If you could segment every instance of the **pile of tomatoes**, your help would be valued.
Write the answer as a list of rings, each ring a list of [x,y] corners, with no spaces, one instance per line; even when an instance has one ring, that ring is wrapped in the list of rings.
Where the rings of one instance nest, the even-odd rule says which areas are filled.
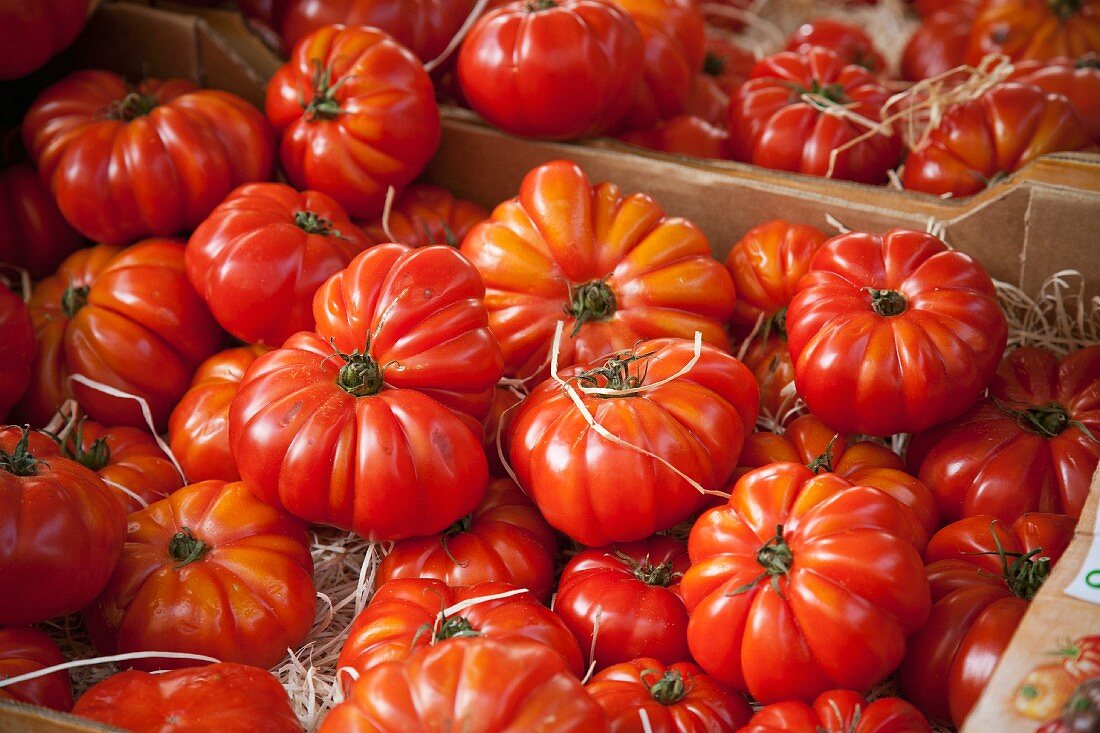
[[[307,23],[307,1],[283,17],[290,58],[271,80],[263,113],[234,95],[177,79],[128,82],[104,70],[78,70],[40,91],[20,129],[29,162],[3,170],[0,255],[23,276],[0,288],[0,504],[0,585],[12,590],[0,606],[0,694],[142,732],[186,724],[197,730],[301,730],[285,691],[268,670],[308,644],[319,615],[310,525],[356,535],[383,548],[371,599],[340,638],[336,704],[320,731],[813,731],[883,733],[963,724],[1032,599],[1070,541],[1100,458],[1100,343],[1063,350],[1013,347],[993,283],[981,264],[924,231],[828,234],[793,221],[764,222],[736,243],[723,263],[696,225],[563,159],[535,167],[493,211],[416,181],[442,134],[434,87],[456,74],[463,95],[493,123],[535,135],[589,135],[629,119],[654,123],[682,104],[649,73],[677,54],[675,17],[694,27],[695,5],[567,0],[509,4],[473,22],[452,69],[432,64],[470,12],[442,3],[410,28]],[[1068,654],[1057,704],[1035,683],[1022,695],[1061,732],[1096,706],[1096,649],[1082,640]],[[74,698],[59,649],[35,624],[76,613],[98,651],[126,668]],[[837,76],[805,83],[827,98],[849,82],[876,99],[873,73],[818,47],[764,59],[754,68],[778,75],[829,67]],[[550,73],[501,42],[531,32],[523,53],[553,41],[554,23],[577,36],[557,49],[574,86],[558,99],[521,75]],[[574,63],[571,53],[602,50],[645,71],[646,85],[615,84],[612,64]],[[839,145],[846,120],[810,109],[794,113]],[[762,118],[745,114],[746,139],[777,141]],[[828,150],[780,135],[785,156]],[[867,701],[869,690],[892,678],[901,696]],[[756,71],[741,89],[775,101]],[[515,63],[508,74],[491,67],[490,45]],[[881,65],[866,47],[849,59]],[[568,132],[547,131],[570,113]],[[690,82],[703,54],[683,67]]]

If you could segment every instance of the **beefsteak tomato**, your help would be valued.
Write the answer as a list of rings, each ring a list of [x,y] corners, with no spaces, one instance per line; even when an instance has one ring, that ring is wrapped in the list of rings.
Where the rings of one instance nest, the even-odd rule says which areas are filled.
[[[11,407],[21,399],[31,380],[31,366],[36,346],[34,329],[30,313],[22,298],[7,288],[0,280],[0,342],[5,343],[6,355],[0,362],[0,420],[5,419]]]
[[[896,697],[879,698],[870,704],[860,693],[849,690],[831,690],[818,696],[811,706],[805,702],[792,700],[771,704],[757,711],[746,726],[737,733],[930,733],[931,727],[922,714],[908,702]]]
[[[1061,56],[1077,57],[1089,52],[1100,52],[1100,0],[985,0],[974,22],[966,55],[967,63],[975,65],[989,54],[1004,54],[1014,61],[1034,59],[1045,61]]]
[[[706,73],[705,69],[696,74],[693,92],[685,109],[685,116],[698,117],[712,126],[719,128],[728,135],[726,129],[726,117],[729,101],[729,94],[722,87],[716,76]]]
[[[621,140],[637,146],[664,152],[693,157],[713,159],[726,159],[730,158],[728,133],[724,128],[717,126],[698,116],[688,115],[679,115],[660,123],[652,129],[631,131],[618,136]]]
[[[46,633],[30,627],[0,627],[0,681],[61,664],[65,661],[56,643]],[[50,708],[64,712],[69,711],[73,705],[73,697],[68,670],[61,670],[0,689],[0,699],[7,699]]]
[[[363,224],[363,230],[368,240],[374,245],[395,241],[411,247],[422,247],[439,244],[457,247],[473,226],[489,217],[489,212],[478,204],[456,197],[444,188],[427,184],[412,184],[404,190],[394,203],[385,227],[380,217]]]
[[[4,49],[3,57],[0,61],[0,79],[9,80],[24,76],[36,70],[72,42],[83,28],[88,11],[88,0],[39,0],[35,2],[13,2],[0,5],[0,48]]]
[[[972,26],[978,12],[979,2],[956,1],[945,4],[944,8],[926,16],[907,42],[902,53],[900,69],[902,78],[914,82],[937,76],[964,64]]]
[[[706,41],[706,51],[703,64],[703,73],[715,79],[722,90],[731,95],[742,83],[748,79],[756,62],[756,57],[752,51],[722,36],[708,35]]]
[[[880,76],[886,71],[886,63],[884,58],[868,35],[858,26],[827,18],[819,18],[800,26],[790,37],[785,50],[805,54],[813,47],[822,47],[830,49],[837,53],[843,62],[860,66],[864,68],[873,75]]]
[[[1086,124],[1095,144],[1100,144],[1100,57],[1091,54],[1077,59],[1062,57],[1045,61],[1025,61],[1017,63],[1009,79],[1038,87],[1049,93],[1065,95]]]
[[[11,264],[27,270],[32,279],[40,279],[52,274],[64,259],[83,244],[83,239],[65,220],[51,195],[32,168],[26,165],[14,165],[0,171],[0,262]]]

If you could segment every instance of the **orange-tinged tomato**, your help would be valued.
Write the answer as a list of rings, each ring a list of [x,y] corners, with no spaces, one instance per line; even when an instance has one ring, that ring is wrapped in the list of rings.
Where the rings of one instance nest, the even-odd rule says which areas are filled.
[[[1032,59],[1047,60],[1062,56],[1077,57],[1089,52],[1100,52],[1100,0],[985,0],[974,22],[967,51],[966,62],[975,66],[987,55],[993,53],[1006,55],[1013,61]]]
[[[458,198],[442,187],[419,183],[408,186],[394,202],[387,224],[384,228],[381,217],[361,223],[366,236],[374,245],[394,241],[413,247],[423,247],[435,244],[444,244],[457,247],[472,227],[489,217],[489,212],[477,203]]]

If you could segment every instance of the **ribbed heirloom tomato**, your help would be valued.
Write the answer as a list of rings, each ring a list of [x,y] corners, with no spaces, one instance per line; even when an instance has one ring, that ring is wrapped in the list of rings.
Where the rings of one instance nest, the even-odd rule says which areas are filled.
[[[683,521],[702,506],[707,496],[702,491],[724,490],[735,469],[745,435],[751,431],[758,410],[759,392],[751,373],[735,357],[703,343],[697,361],[681,375],[694,357],[693,343],[680,339],[660,339],[640,343],[630,352],[560,372],[587,411],[587,417],[558,382],[550,378],[536,388],[518,408],[508,429],[509,457],[520,484],[534,500],[549,523],[582,544],[597,547],[613,543],[638,540]],[[603,428],[604,433],[590,426],[588,415]],[[604,390],[599,394],[586,394],[585,389]],[[605,436],[609,433],[624,442],[615,442]]]
[[[837,53],[844,62],[861,66],[873,74],[880,75],[885,71],[886,62],[870,37],[857,26],[825,18],[820,18],[799,27],[788,40],[786,51],[806,53],[814,46],[825,47]]]
[[[82,234],[101,243],[124,244],[146,236],[169,236],[194,227],[237,185],[271,177],[275,152],[271,132],[262,114],[238,96],[215,90],[202,90],[187,80],[146,80],[134,89],[121,77],[105,71],[84,70],[75,72],[42,92],[29,110],[22,126],[25,144],[66,219]]]
[[[977,0],[956,0],[924,18],[903,49],[900,67],[902,78],[911,81],[918,81],[936,76],[963,65],[971,29],[979,7]]]
[[[833,238],[818,251],[787,312],[786,326],[798,392],[816,416],[836,431],[883,436],[924,429],[960,415],[975,403],[993,375],[1007,339],[1007,326],[990,277],[977,261],[959,251],[949,251],[943,241],[923,232],[893,229],[881,235],[855,232]]]
[[[22,298],[10,290],[0,280],[0,342],[5,343],[5,358],[0,361],[0,420],[5,419],[10,408],[19,401],[31,380],[31,366],[35,351],[35,333],[30,313]]]
[[[0,171],[0,262],[25,268],[33,279],[40,279],[52,273],[68,255],[83,244],[83,239],[63,218],[54,199],[30,166],[14,165]]]
[[[1024,61],[1015,65],[1010,80],[1039,87],[1046,92],[1065,95],[1088,127],[1095,143],[1100,144],[1100,58],[1095,53],[1076,59],[1062,57],[1045,61]]]
[[[471,229],[461,248],[485,277],[491,326],[503,349],[507,376],[542,378],[549,373],[551,341],[558,321],[566,322],[558,360],[559,367],[589,362],[636,345],[640,340],[670,336],[691,339],[698,330],[704,342],[726,350],[730,344],[723,325],[734,308],[735,294],[729,274],[713,257],[703,232],[686,220],[666,216],[654,200],[643,194],[624,195],[612,182],[592,186],[583,171],[573,162],[555,161],[531,170],[523,180],[518,197],[497,206],[489,220]]]
[[[83,27],[88,10],[88,0],[39,0],[35,2],[22,2],[4,3],[0,8],[0,45],[5,51],[0,62],[0,79],[14,79],[33,72],[72,42]]]
[[[397,197],[390,212],[390,217],[384,228],[381,217],[362,223],[364,234],[373,245],[394,241],[413,247],[422,247],[434,244],[444,244],[457,247],[471,228],[488,217],[489,212],[477,203],[457,198],[444,188],[426,184],[412,184]]]
[[[622,134],[619,139],[629,143],[654,150],[688,156],[717,159],[726,159],[730,157],[728,133],[723,126],[717,126],[700,117],[685,114],[673,117],[651,129],[645,130],[636,130]]]
[[[32,627],[14,627],[0,628],[0,681],[61,664],[65,661],[57,645],[47,634]],[[0,700],[7,699],[46,707],[65,712],[72,708],[73,698],[68,671],[61,670],[0,689]]]
[[[869,704],[859,692],[838,689],[824,692],[814,700],[812,706],[802,701],[786,701],[769,705],[757,711],[746,726],[737,733],[929,733],[931,727],[921,713],[905,700],[896,697],[880,698]]]
[[[967,51],[966,62],[975,65],[985,56],[992,53],[1004,54],[1014,61],[1032,59],[1047,60],[1061,56],[1077,57],[1088,52],[1100,52],[1100,0],[985,0],[974,22]]]
[[[471,29],[460,49],[457,70],[463,94],[473,108],[490,123],[510,133],[531,137],[566,139],[599,134],[620,122],[633,101],[643,54],[642,36],[628,14],[611,3],[594,0],[535,0],[509,4],[484,15]]]
[[[333,197],[351,216],[372,217],[381,213],[388,186],[400,188],[412,181],[436,151],[440,138],[440,120],[431,80],[416,57],[387,34],[370,27],[333,25],[320,28],[296,44],[289,62],[278,69],[267,86],[266,113],[280,139],[279,161],[291,184],[297,188],[319,191]]]

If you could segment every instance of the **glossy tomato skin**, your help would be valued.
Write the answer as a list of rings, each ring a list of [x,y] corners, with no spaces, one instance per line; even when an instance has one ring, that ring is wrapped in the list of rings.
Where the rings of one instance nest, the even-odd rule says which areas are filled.
[[[401,188],[413,180],[436,151],[440,138],[440,120],[431,80],[416,57],[383,32],[369,27],[332,25],[321,28],[302,39],[292,50],[290,61],[276,72],[267,87],[266,114],[280,139],[279,160],[292,186],[328,194],[353,217],[372,217],[381,214],[388,186]]]
[[[21,419],[40,426],[48,422],[63,401],[74,396],[92,419],[107,425],[146,426],[136,401],[111,396],[69,381],[70,375],[78,374],[146,399],[157,430],[163,429],[173,407],[186,390],[195,368],[221,344],[222,332],[187,279],[184,266],[184,246],[176,240],[149,239],[122,250],[107,244],[77,251],[62,264],[56,274],[38,283],[29,303],[38,341],[31,385],[17,411]]]
[[[1055,2],[1047,0],[989,0],[983,3],[974,23],[966,57],[967,64],[977,65],[986,54],[995,53],[1006,55],[1012,62],[1032,59],[1047,60],[1062,56],[1077,57],[1089,52],[1100,52],[1100,0],[1078,0]]]
[[[563,570],[554,603],[554,610],[565,622],[587,655],[593,648],[593,636],[596,636],[593,659],[598,670],[641,657],[652,658],[669,665],[689,659],[686,636],[688,616],[679,592],[679,580],[690,565],[686,545],[670,537],[656,535],[646,540],[584,550],[572,558]]]
[[[599,134],[619,123],[633,102],[635,89],[640,83],[636,75],[643,58],[643,39],[631,17],[616,5],[595,0],[564,0],[546,7],[536,4],[508,4],[481,17],[469,32],[459,52],[457,70],[462,92],[472,107],[491,124],[507,132],[528,137],[567,139]]]
[[[0,680],[36,671],[60,664],[65,661],[56,643],[46,633],[30,627],[13,626],[0,629]],[[14,700],[66,712],[74,705],[68,670],[62,670],[0,689],[0,699]]]
[[[730,342],[723,326],[735,306],[736,295],[728,272],[712,257],[709,244],[699,228],[684,219],[665,216],[661,208],[645,194],[625,195],[611,182],[593,186],[577,164],[557,160],[529,171],[516,198],[498,206],[488,221],[478,225],[465,237],[461,250],[478,268],[486,282],[486,300],[492,329],[505,353],[505,376],[539,379],[549,375],[551,344],[558,320],[565,322],[558,367],[593,361],[620,350],[631,349],[641,340],[669,336],[691,339],[698,330],[704,342],[728,351]]]
[[[48,189],[43,185],[34,169],[26,165],[14,165],[0,171],[0,261],[24,268],[35,281],[51,274],[66,257],[82,245],[84,240],[64,219]]]
[[[484,498],[476,509],[439,534],[399,540],[378,567],[375,582],[380,585],[399,578],[434,578],[454,587],[490,582],[502,582],[528,589],[540,601],[549,602],[554,580],[554,561],[557,549],[556,535],[531,501],[511,479],[499,478],[490,481]]]
[[[798,392],[816,416],[836,431],[882,436],[925,429],[960,415],[973,405],[994,374],[1006,342],[1006,322],[990,278],[980,264],[965,254],[948,250],[942,241],[924,232],[894,229],[880,235],[853,232],[833,238],[818,251],[787,312],[786,326]]]
[[[299,648],[312,626],[316,609],[312,562],[305,525],[256,498],[245,484],[208,481],[190,485],[130,516],[128,534],[121,558],[103,593],[83,612],[92,640],[103,654],[143,651],[171,651],[207,655],[223,661],[271,667],[284,657],[287,648]],[[193,666],[202,662],[164,658],[133,659],[133,668],[147,670]]]
[[[759,391],[750,372],[732,356],[703,343],[699,359],[688,373],[626,397],[578,396],[594,420],[630,446],[612,442],[590,427],[586,418],[559,383],[551,379],[540,384],[518,408],[508,429],[509,458],[521,486],[534,500],[549,523],[580,543],[593,547],[638,540],[681,522],[702,506],[707,496],[682,477],[688,476],[706,491],[723,490],[735,468],[745,435],[751,431],[759,403]],[[694,356],[693,343],[680,339],[659,339],[638,344],[632,353],[645,357],[622,366],[613,382],[597,375],[593,386],[613,388],[625,381],[651,386],[680,372]],[[561,371],[562,378],[576,383],[582,368]],[[644,448],[676,467],[679,473],[630,445]],[[591,367],[605,368],[603,359]]]
[[[1100,144],[1100,60],[1094,54],[1076,59],[1062,57],[1045,61],[1030,60],[1017,63],[1009,79],[1020,83],[1034,85],[1047,92],[1066,96],[1088,127],[1095,143]]]
[[[0,79],[9,80],[24,76],[38,69],[53,56],[68,46],[78,35],[84,24],[88,9],[88,0],[42,0],[41,2],[19,3],[5,3],[0,9],[0,46],[6,50],[0,63]]]
[[[993,88],[977,99],[958,105],[947,112],[938,125],[929,132],[924,142],[909,153],[901,179],[904,188],[936,195],[968,196],[982,191],[1000,175],[1012,173],[1043,154],[1079,150],[1092,146],[1092,137],[1084,122],[1069,101],[1061,95],[1049,94],[1036,87],[1017,83],[1004,83]]]
[[[198,90],[188,82],[170,80],[160,84],[148,80],[133,93],[122,78],[108,72],[87,70],[76,72],[46,90],[36,99],[23,123],[24,140],[44,181],[48,183],[62,213],[72,226],[87,237],[104,243],[125,244],[147,236],[168,236],[196,227],[233,188],[245,182],[268,179],[273,173],[274,151],[271,131],[261,113],[239,97],[220,90]]]
[[[700,72],[695,75],[694,89],[685,109],[685,116],[698,117],[712,126],[720,129],[728,135],[726,128],[726,113],[729,102],[729,94],[722,87],[716,75],[706,73],[704,64],[704,71]]]
[[[780,463],[749,472],[739,480],[727,505],[706,511],[693,527],[689,540],[690,567],[680,586],[689,613],[688,644],[695,661],[712,676],[766,704],[792,699],[806,701],[838,686],[866,690],[892,672],[904,656],[907,636],[924,625],[931,602],[910,519],[896,501],[873,488],[839,486],[831,475],[814,476],[804,465]]]
[[[802,701],[787,701],[771,704],[757,711],[746,726],[737,733],[818,733],[822,731],[842,731],[846,733],[929,733],[931,728],[927,720],[914,706],[902,699],[894,697],[878,699],[869,704],[860,693],[840,689],[824,692],[814,700],[812,706]]]
[[[1050,351],[1035,347],[1019,347],[1003,359],[990,386],[990,395],[957,420],[913,437],[907,456],[911,468],[933,491],[944,517],[951,521],[974,514],[991,514],[1009,523],[1025,512],[1057,512],[1079,517],[1089,492],[1092,475],[1100,459],[1100,445],[1091,437],[1100,434],[1100,345],[1078,350],[1061,359]]]
[[[75,715],[132,731],[193,730],[216,730],[222,733],[250,733],[260,730],[273,733],[300,733],[301,726],[291,707],[286,691],[272,675],[263,669],[243,664],[222,663],[197,668],[176,670],[161,674],[132,670],[115,674],[91,687],[80,698],[73,710]]]
[[[0,419],[5,419],[10,408],[21,399],[31,380],[31,366],[35,351],[35,333],[30,313],[23,299],[0,282],[0,342],[5,343],[5,358],[0,361]]]
[[[387,661],[403,661],[420,648],[444,643],[451,638],[475,635],[510,644],[536,643],[554,650],[571,673],[579,679],[584,673],[581,651],[572,635],[561,620],[529,593],[479,602],[441,618],[441,611],[463,602],[518,590],[516,586],[494,582],[452,587],[439,580],[406,578],[383,583],[367,607],[353,622],[337,663],[338,668],[347,667],[357,670],[359,678],[369,669]],[[349,675],[342,678],[346,692],[352,687],[353,678]]]
[[[902,53],[900,70],[902,78],[914,82],[940,75],[964,64],[971,29],[978,10],[978,4],[970,2],[955,2],[925,17],[908,41]]]
[[[101,591],[119,559],[126,533],[126,516],[97,475],[78,463],[56,456],[56,444],[43,434],[14,427],[0,428],[0,457],[4,466],[0,470],[0,534],[6,538],[0,550],[0,582],[6,588],[19,588],[19,593],[11,594],[0,607],[0,626],[36,623],[79,610]]]
[[[353,687],[346,700],[331,711],[319,729],[320,733],[430,733],[448,725],[465,733],[608,733],[607,723],[600,707],[593,701],[556,652],[541,644],[507,644],[489,638],[454,638],[414,653],[407,661],[388,661],[369,670]]]
[[[270,350],[262,344],[232,348],[215,354],[200,364],[187,391],[172,412],[168,427],[169,445],[188,478],[194,482],[216,479],[236,482],[240,477],[229,445],[229,410],[245,372],[255,359]]]
[[[927,624],[913,636],[900,672],[900,680],[907,697],[933,720],[960,727],[984,688],[1046,573],[1046,568],[1035,570],[1036,581],[1020,578],[1007,583],[997,544],[1007,553],[1026,554],[1042,548],[1029,562],[1051,565],[1057,561],[1073,536],[1074,520],[1061,514],[1025,514],[1009,526],[989,515],[975,515],[947,525],[932,538],[924,555],[934,604]]]
[[[816,46],[805,53],[783,52],[764,58],[756,64],[748,81],[741,85],[731,99],[729,114],[730,139],[735,159],[769,168],[820,176],[828,175],[833,150],[863,134],[868,129],[836,115],[821,112],[802,99],[803,94],[817,93],[830,104],[840,104],[863,117],[877,122],[889,92],[864,68],[847,62],[831,50]],[[831,177],[865,183],[882,183],[900,158],[901,144],[897,135],[875,134],[838,153]]]
[[[607,668],[596,674],[585,688],[603,709],[608,718],[611,733],[693,733],[697,731],[735,731],[749,720],[753,712],[744,698],[704,674],[698,666],[689,662],[680,662],[666,665],[654,658],[639,658]],[[644,709],[648,727],[643,726],[641,714]]]
[[[731,95],[750,75],[757,61],[753,52],[734,43],[724,36],[707,36],[706,41],[706,49],[703,68],[704,73],[714,78],[722,90]]]
[[[435,244],[444,244],[457,247],[472,227],[489,217],[489,212],[481,206],[471,201],[457,198],[446,189],[428,184],[416,183],[407,187],[395,201],[388,222],[388,230],[393,236],[393,240],[386,232],[381,217],[362,223],[363,232],[372,244],[380,244],[395,241],[411,247],[423,247]]]
[[[886,69],[886,63],[884,58],[868,35],[857,26],[825,18],[821,18],[801,25],[790,37],[785,50],[802,53],[808,53],[809,49],[815,46],[825,47],[834,51],[847,63],[861,66],[874,75],[882,75]]]
[[[188,277],[222,327],[241,341],[277,347],[296,332],[313,328],[312,296],[328,277],[344,268],[369,243],[333,198],[315,191],[298,192],[282,183],[247,184],[234,190],[193,233],[188,241],[185,259]]]
[[[677,115],[649,130],[637,130],[622,134],[620,139],[631,144],[663,152],[693,157],[713,159],[728,159],[730,155],[729,151],[728,132],[722,127],[717,126],[700,117],[691,115]]]

